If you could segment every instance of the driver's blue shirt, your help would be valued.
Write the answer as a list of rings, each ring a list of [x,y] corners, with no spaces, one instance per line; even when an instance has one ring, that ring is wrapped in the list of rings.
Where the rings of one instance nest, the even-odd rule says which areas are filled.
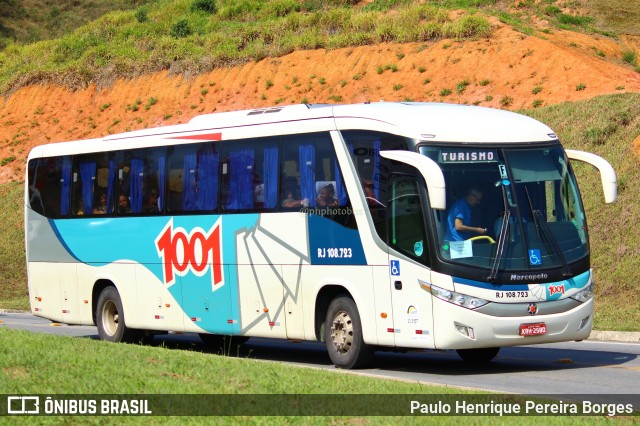
[[[462,241],[472,237],[473,234],[469,232],[459,231],[455,230],[455,219],[461,219],[463,223],[468,226],[471,221],[471,208],[465,198],[461,198],[452,204],[447,219],[447,228],[445,238],[448,241]]]

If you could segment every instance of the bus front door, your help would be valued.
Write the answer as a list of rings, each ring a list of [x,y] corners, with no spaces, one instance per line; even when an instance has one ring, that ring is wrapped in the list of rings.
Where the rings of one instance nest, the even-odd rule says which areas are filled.
[[[387,210],[387,234],[389,250],[389,273],[393,311],[395,342],[396,346],[429,348],[433,347],[433,320],[431,300],[423,285],[430,282],[430,271],[425,265],[429,250],[425,228],[420,193],[416,176],[404,174],[394,174],[390,176]]]

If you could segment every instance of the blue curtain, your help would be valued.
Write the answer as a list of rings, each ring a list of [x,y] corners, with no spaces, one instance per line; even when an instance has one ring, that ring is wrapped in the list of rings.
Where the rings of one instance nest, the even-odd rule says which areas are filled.
[[[110,158],[108,165],[108,175],[107,198],[107,212],[113,212],[113,202],[114,198],[113,193],[115,189],[115,179],[117,168],[117,163],[115,158]]]
[[[374,162],[374,170],[373,181],[375,198],[380,200],[380,151],[381,141],[375,141],[373,145],[373,149],[374,153],[373,152]]]
[[[254,193],[252,168],[254,163],[254,151],[250,149],[244,149],[230,152],[230,173],[229,196],[225,208],[230,210],[249,209],[254,207]]]
[[[134,213],[138,213],[142,211],[143,197],[143,184],[144,162],[143,158],[137,158],[133,157],[131,161],[130,182],[130,191],[131,211]]]
[[[217,207],[218,193],[218,183],[219,153],[215,151],[213,146],[209,144],[204,147],[198,154],[197,184],[196,203],[198,210],[215,210]]]
[[[61,192],[61,199],[60,212],[61,216],[65,216],[69,214],[71,180],[72,164],[71,157],[65,156],[62,160]]]
[[[264,208],[276,208],[278,201],[278,178],[279,174],[278,163],[278,145],[266,146],[264,153],[263,170],[264,196]]]
[[[337,159],[334,162],[334,166],[335,172],[334,170],[336,185],[336,195],[338,199],[338,206],[345,206],[347,203],[347,195],[343,180],[341,174]]]
[[[158,207],[160,211],[163,211],[164,206],[165,186],[165,164],[166,160],[165,153],[161,152],[158,157],[157,161],[158,181]]]
[[[96,171],[96,161],[88,161],[84,162],[80,161],[80,174],[81,178],[82,192],[83,214],[88,215],[93,213],[93,189]]]
[[[316,198],[314,173],[315,169],[315,147],[313,144],[299,145],[300,184],[301,188],[301,194],[303,199],[309,199],[309,206],[316,206]]]
[[[96,177],[96,162],[94,161],[80,162],[80,178],[82,181],[82,213],[87,214],[93,214],[93,183]]]
[[[195,186],[196,156],[195,152],[189,152],[184,155],[183,177],[182,186],[182,211],[191,211],[196,209],[196,199],[195,197],[196,193]]]

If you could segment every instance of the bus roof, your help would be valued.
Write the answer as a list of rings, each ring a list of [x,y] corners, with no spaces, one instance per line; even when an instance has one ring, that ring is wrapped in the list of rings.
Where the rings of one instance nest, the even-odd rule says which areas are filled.
[[[224,134],[224,129],[253,128],[257,126],[307,122],[323,119],[327,124],[325,130],[344,130],[357,129],[386,131],[419,140],[434,142],[489,143],[512,143],[552,141],[558,138],[549,127],[530,117],[507,111],[483,107],[440,103],[387,102],[343,105],[320,104],[316,105],[303,104],[207,114],[194,117],[188,123],[147,129],[112,135],[100,138],[44,145],[34,148],[29,157],[47,156],[151,146],[211,140],[216,140],[215,135]],[[289,133],[285,126],[272,129],[275,135]]]

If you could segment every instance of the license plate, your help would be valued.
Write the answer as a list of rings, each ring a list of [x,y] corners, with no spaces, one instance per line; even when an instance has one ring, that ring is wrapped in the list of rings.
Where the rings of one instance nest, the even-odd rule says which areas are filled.
[[[542,335],[546,334],[547,330],[545,323],[534,323],[530,324],[520,324],[520,336],[533,336]]]

